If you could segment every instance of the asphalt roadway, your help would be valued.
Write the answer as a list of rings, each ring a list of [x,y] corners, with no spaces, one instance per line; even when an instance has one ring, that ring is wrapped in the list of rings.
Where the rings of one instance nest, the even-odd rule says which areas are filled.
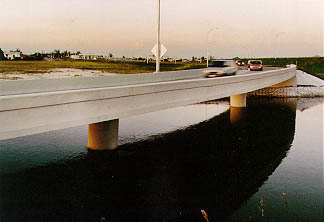
[[[251,74],[255,73],[268,71],[273,70],[277,70],[282,68],[276,67],[263,67],[263,71],[249,71],[247,66],[239,66],[239,71],[235,74],[237,75],[233,75],[230,77],[234,77],[240,75]],[[207,78],[203,76],[198,76],[193,78],[194,79]],[[227,76],[225,75],[223,76],[213,77],[210,79],[215,78],[221,78]]]
[[[240,66],[239,68],[239,72],[238,70],[237,75],[252,74],[250,73],[262,72],[267,71],[281,69],[277,67],[263,67],[263,71],[249,71],[247,66]]]

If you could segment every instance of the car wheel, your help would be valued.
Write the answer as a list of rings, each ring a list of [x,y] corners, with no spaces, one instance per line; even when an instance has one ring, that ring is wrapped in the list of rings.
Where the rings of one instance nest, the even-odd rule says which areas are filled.
[[[260,71],[263,71],[263,68],[261,68]]]

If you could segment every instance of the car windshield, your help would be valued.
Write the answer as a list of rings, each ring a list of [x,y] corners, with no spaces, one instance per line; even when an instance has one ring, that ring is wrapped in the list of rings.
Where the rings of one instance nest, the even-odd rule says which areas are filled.
[[[207,65],[209,66],[207,67],[226,67],[229,65],[224,61],[213,61]]]
[[[261,62],[259,61],[251,61],[250,64],[261,64]]]

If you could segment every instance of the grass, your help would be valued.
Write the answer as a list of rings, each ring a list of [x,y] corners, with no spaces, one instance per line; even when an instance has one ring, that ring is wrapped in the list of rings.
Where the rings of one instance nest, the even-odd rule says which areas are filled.
[[[155,71],[155,62],[148,63],[141,61],[133,61],[129,62],[123,61],[95,61],[73,60],[59,60],[55,61],[0,61],[0,73],[8,74],[11,73],[18,73],[22,74],[31,73],[45,73],[49,72],[54,69],[59,68],[68,68],[86,70],[96,70],[104,72],[117,73],[123,74],[146,73]],[[161,65],[161,71],[183,70],[201,68],[205,67],[205,63],[193,62],[183,63],[181,62],[176,64],[168,62],[162,62]]]
[[[148,63],[141,61],[96,61],[74,60],[58,60],[56,61],[0,61],[0,73],[6,74],[13,73],[18,73],[23,74],[27,73],[31,74],[36,73],[47,73],[56,68],[68,68],[86,70],[96,70],[106,72],[124,74],[144,73],[155,72],[155,62]],[[285,67],[288,64],[297,64],[299,69],[318,77],[324,80],[324,57],[292,57],[290,58],[248,58],[251,59],[261,59],[265,66]],[[187,70],[190,69],[204,68],[207,64],[196,62],[186,62],[188,63],[178,62],[176,64],[169,62],[161,62],[161,71]],[[248,59],[241,59],[247,64]]]

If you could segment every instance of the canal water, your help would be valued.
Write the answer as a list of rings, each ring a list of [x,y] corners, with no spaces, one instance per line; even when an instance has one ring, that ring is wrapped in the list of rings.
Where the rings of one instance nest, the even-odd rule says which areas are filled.
[[[230,110],[228,101],[220,100],[197,104],[126,118],[120,119],[120,147],[114,151],[91,151],[87,149],[87,126],[77,127],[7,140],[0,141],[0,222],[31,221],[91,221],[95,222],[112,221],[171,221],[207,221],[202,214],[202,209],[207,215],[209,221],[323,221],[324,210],[323,173],[323,99],[254,99],[250,98],[247,108]]]

